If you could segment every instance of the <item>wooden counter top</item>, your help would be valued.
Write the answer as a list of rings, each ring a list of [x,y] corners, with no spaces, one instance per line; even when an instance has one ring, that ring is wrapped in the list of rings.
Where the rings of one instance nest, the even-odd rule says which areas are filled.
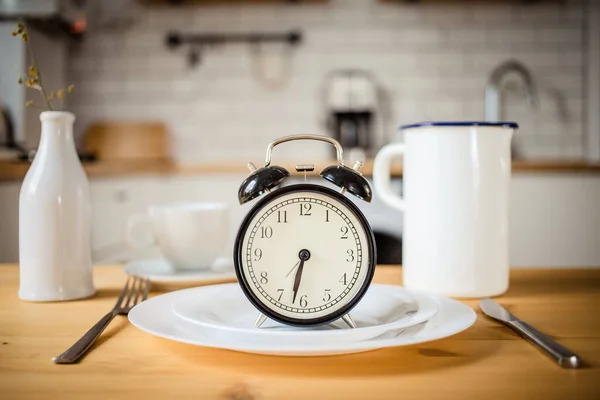
[[[17,300],[18,270],[15,265],[0,265],[0,397],[8,399],[30,398],[125,399],[175,398],[264,400],[275,399],[397,399],[401,398],[448,399],[585,399],[600,398],[600,319],[597,312],[600,299],[600,270],[516,270],[512,271],[510,291],[498,300],[517,315],[581,355],[589,367],[578,370],[562,370],[535,348],[507,328],[483,316],[477,308],[478,319],[473,327],[453,337],[419,345],[386,349],[350,355],[308,358],[264,356],[191,346],[154,337],[131,326],[124,317],[117,317],[87,356],[77,365],[54,365],[50,359],[69,346],[111,308],[125,280],[121,267],[99,267],[95,269],[96,297],[87,300],[59,303],[28,303]],[[377,268],[375,281],[396,284],[401,283],[401,268],[388,266]],[[464,302],[475,309],[477,300]]]
[[[140,160],[136,161],[101,161],[83,164],[89,178],[102,177],[121,177],[147,175],[192,175],[215,174],[248,174],[247,161],[198,164],[179,164],[167,161]],[[514,161],[512,170],[516,173],[600,173],[600,164],[593,164],[582,161]],[[23,179],[29,167],[29,163],[8,161],[0,161],[0,181],[19,181]],[[373,169],[373,160],[367,160],[360,171],[367,176],[371,176]],[[308,175],[315,176],[325,167],[334,163],[335,162],[318,162],[315,166],[315,171]],[[402,177],[402,166],[399,162],[392,166],[392,175],[396,177]],[[293,172],[294,164],[285,162],[282,166]],[[261,165],[260,161],[256,161],[256,166]]]

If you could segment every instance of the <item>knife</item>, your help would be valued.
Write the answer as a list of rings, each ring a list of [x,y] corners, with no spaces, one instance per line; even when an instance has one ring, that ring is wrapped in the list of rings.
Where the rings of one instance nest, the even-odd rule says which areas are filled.
[[[503,307],[491,299],[487,298],[480,301],[480,308],[487,316],[502,322],[522,336],[539,347],[559,364],[563,368],[579,368],[583,365],[580,357],[530,325],[514,316]]]

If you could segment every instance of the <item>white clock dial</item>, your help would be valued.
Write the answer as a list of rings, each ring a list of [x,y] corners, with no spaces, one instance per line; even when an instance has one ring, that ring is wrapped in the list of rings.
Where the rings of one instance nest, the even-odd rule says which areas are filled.
[[[317,191],[304,190],[292,191],[273,198],[259,208],[245,226],[238,243],[240,255],[238,260],[246,289],[251,291],[254,298],[271,311],[286,318],[305,320],[324,318],[341,310],[356,297],[363,294],[372,277],[372,237],[367,223],[344,201],[322,189]]]

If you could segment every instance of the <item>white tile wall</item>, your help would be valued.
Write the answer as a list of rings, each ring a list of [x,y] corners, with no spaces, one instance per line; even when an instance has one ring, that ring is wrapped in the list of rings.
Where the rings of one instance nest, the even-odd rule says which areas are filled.
[[[127,120],[164,119],[172,132],[174,157],[183,162],[262,159],[266,145],[273,137],[300,132],[325,133],[323,109],[318,90],[331,69],[352,67],[370,69],[385,87],[391,101],[391,116],[386,135],[394,138],[394,126],[424,120],[482,119],[483,115],[483,90],[490,71],[499,63],[510,58],[518,58],[530,68],[539,86],[540,108],[533,114],[520,96],[508,95],[504,118],[517,121],[523,126],[516,136],[523,155],[533,157],[565,158],[582,157],[585,151],[582,123],[583,108],[584,6],[580,0],[531,4],[509,3],[468,3],[442,4],[382,3],[375,0],[332,0],[323,4],[303,5],[286,4],[168,8],[129,7],[124,13],[133,17],[135,23],[127,29],[91,29],[85,43],[72,53],[71,72],[77,86],[73,107],[78,116],[77,128],[81,133],[91,121],[105,119]],[[193,32],[270,31],[301,28],[305,41],[288,56],[292,71],[286,86],[276,90],[267,87],[253,77],[252,68],[256,59],[244,45],[206,49],[199,68],[191,69],[186,64],[185,52],[171,51],[164,46],[165,32],[175,29]],[[281,65],[281,48],[264,48],[266,68],[277,70]],[[294,158],[299,148],[282,146],[280,157]],[[314,147],[316,157],[329,157],[328,148]]]

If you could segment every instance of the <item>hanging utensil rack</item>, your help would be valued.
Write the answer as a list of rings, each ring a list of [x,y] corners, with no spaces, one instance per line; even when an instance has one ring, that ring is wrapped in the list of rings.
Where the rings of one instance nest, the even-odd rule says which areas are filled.
[[[198,65],[201,59],[201,50],[208,46],[216,46],[220,45],[245,43],[253,45],[268,43],[286,43],[293,48],[302,42],[302,33],[296,29],[288,32],[260,33],[191,33],[169,32],[166,37],[166,43],[169,48],[174,49],[184,46],[189,46],[188,61],[191,67]]]

